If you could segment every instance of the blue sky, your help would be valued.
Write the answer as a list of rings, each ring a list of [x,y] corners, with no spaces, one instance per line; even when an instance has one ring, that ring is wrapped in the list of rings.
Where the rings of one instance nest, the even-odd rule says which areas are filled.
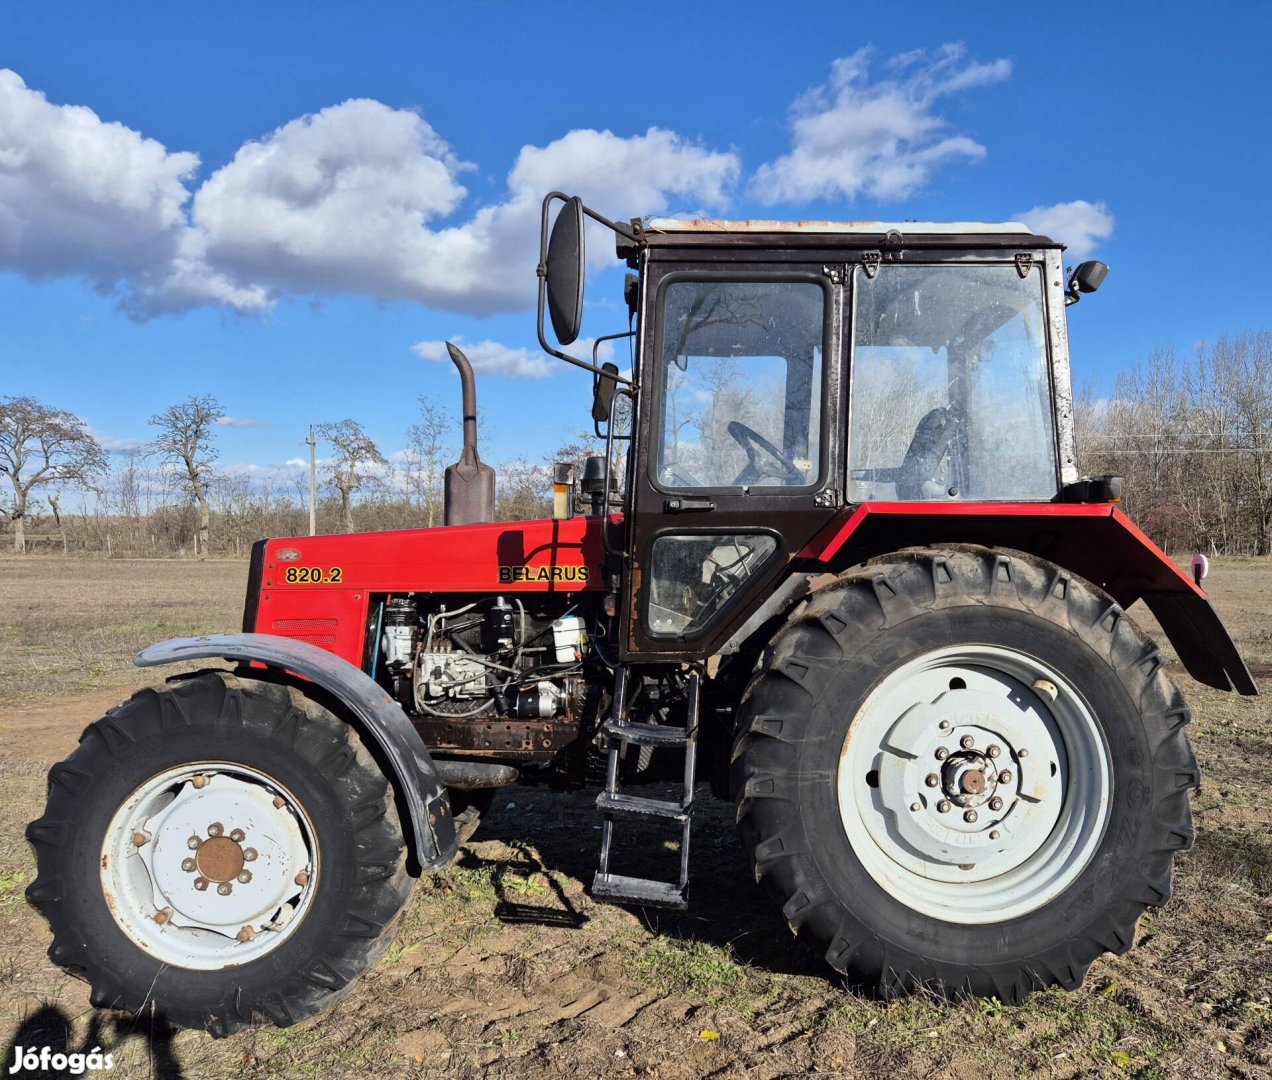
[[[1196,340],[1269,324],[1264,268],[1272,231],[1265,200],[1272,168],[1271,6],[1255,3],[1078,5],[653,3],[223,4],[8,5],[1,18],[0,137],[0,394],[26,394],[81,415],[110,447],[147,439],[149,415],[194,393],[215,393],[235,421],[218,432],[223,464],[269,471],[302,454],[307,424],[353,416],[391,453],[402,447],[421,392],[457,412],[458,384],[449,365],[426,360],[447,337],[475,346],[487,460],[543,455],[586,424],[590,382],[584,374],[537,358],[532,306],[538,196],[560,185],[613,217],[697,211],[733,216],[1007,221],[1025,214],[1113,268],[1103,291],[1070,313],[1075,379],[1106,395],[1117,371],[1162,342],[1187,354]],[[621,272],[598,270],[589,284],[588,336],[621,330]]]

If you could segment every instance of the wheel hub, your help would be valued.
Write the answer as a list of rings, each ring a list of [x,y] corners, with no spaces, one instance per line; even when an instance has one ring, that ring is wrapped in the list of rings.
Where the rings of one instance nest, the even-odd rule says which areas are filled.
[[[173,769],[152,779],[125,802],[108,828],[102,862],[103,887],[118,923],[138,943],[174,966],[209,968],[245,961],[272,949],[294,926],[312,896],[317,859],[310,826],[297,804],[268,778],[239,765],[208,765]]]
[[[210,838],[200,845],[195,861],[198,872],[205,878],[215,882],[229,882],[236,878],[246,865],[243,849],[240,844],[225,836]]]
[[[946,760],[943,770],[943,788],[948,798],[957,805],[967,807],[979,806],[990,798],[990,793],[997,783],[997,777],[988,758],[975,752],[965,752]]]
[[[1051,890],[1054,878],[1067,875],[1068,859],[1090,854],[1092,820],[1102,821],[1107,811],[1107,751],[1097,724],[1071,687],[1039,661],[997,646],[964,646],[934,651],[897,669],[876,687],[850,725],[839,770],[840,805],[846,831],[870,873],[890,890],[906,894],[911,905],[936,915],[972,921],[1004,918]],[[1033,689],[1040,678],[1056,695]],[[1075,802],[1070,789],[1075,777],[1081,785]]]

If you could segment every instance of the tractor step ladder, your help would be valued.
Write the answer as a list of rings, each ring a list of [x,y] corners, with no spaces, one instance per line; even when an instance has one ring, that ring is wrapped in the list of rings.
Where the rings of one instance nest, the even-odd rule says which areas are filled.
[[[612,712],[601,728],[609,740],[606,784],[595,805],[604,814],[599,866],[590,891],[595,898],[619,903],[685,909],[687,905],[690,835],[694,798],[700,681],[699,671],[690,671],[685,727],[628,722],[626,716],[627,667],[621,665],[617,670]],[[679,882],[673,883],[610,873],[610,860],[614,826],[624,817],[672,822],[681,826]],[[647,746],[666,749],[679,748],[684,752],[683,794],[679,802],[634,796],[619,790],[620,756],[625,745]]]

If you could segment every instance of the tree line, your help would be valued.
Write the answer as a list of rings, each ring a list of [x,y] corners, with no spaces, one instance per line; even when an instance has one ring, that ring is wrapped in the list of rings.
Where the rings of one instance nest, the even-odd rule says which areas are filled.
[[[78,416],[26,397],[0,398],[0,520],[10,533],[10,548],[19,553],[41,550],[127,556],[215,555],[245,557],[253,542],[266,536],[303,535],[309,530],[308,472],[287,481],[220,468],[217,438],[225,409],[213,395],[195,395],[150,417],[154,436],[148,443],[110,457]],[[417,422],[408,427],[406,449],[390,461],[360,423],[350,418],[314,426],[314,434],[323,450],[315,512],[318,533],[387,530],[442,524],[444,468],[456,458],[459,429],[449,411],[421,395]],[[551,462],[569,460],[578,464],[595,449],[590,435],[582,434],[540,462],[518,457],[499,465],[495,515],[500,521],[536,517],[550,512]]]
[[[1124,505],[1136,523],[1167,551],[1233,555],[1272,555],[1272,332],[1262,331],[1220,336],[1216,341],[1199,343],[1187,359],[1162,346],[1118,375],[1112,399],[1100,401],[1088,393],[1076,402],[1081,469],[1087,473],[1124,475]]]
[[[245,555],[254,541],[265,536],[302,535],[308,531],[308,476],[289,481],[263,480],[218,467],[217,436],[225,411],[215,397],[203,394],[173,405],[150,418],[154,439],[111,460],[78,417],[28,397],[0,398],[0,521],[10,533],[13,551],[45,549],[114,555]],[[1150,537],[1167,551],[1233,555],[1272,555],[1272,331],[1231,334],[1198,344],[1187,359],[1168,347],[1158,347],[1119,374],[1110,399],[1083,393],[1074,404],[1081,473],[1123,475],[1124,508]],[[448,410],[420,396],[418,419],[407,431],[406,449],[390,461],[356,419],[317,425],[325,460],[316,514],[319,533],[441,525],[443,470],[457,455],[460,428]],[[513,520],[545,516],[550,508],[551,462],[581,460],[597,449],[590,434],[581,434],[538,462],[521,457],[498,464],[496,519]]]

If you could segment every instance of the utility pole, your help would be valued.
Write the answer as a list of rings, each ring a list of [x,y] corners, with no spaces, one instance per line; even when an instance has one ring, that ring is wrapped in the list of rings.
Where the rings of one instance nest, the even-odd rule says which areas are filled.
[[[316,440],[313,425],[310,424],[308,442],[310,454],[309,475],[309,535],[316,535]]]

